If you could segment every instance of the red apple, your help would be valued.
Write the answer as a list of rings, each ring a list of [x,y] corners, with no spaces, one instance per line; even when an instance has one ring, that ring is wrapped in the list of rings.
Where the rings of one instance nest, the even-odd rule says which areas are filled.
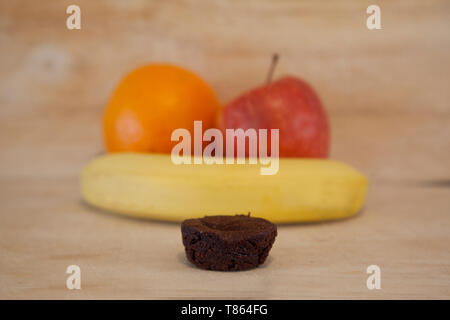
[[[279,129],[279,157],[300,157],[323,158],[328,157],[330,135],[327,115],[317,94],[306,82],[294,77],[285,77],[276,81],[254,89],[246,93],[224,106],[219,115],[219,126],[222,130],[241,128],[245,130],[250,128],[259,129]]]

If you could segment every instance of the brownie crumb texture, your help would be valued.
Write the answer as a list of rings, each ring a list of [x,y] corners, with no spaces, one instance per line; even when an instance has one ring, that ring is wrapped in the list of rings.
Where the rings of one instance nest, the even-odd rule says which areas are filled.
[[[199,268],[211,270],[224,271],[235,271],[252,269],[264,263],[275,240],[277,233],[276,225],[264,219],[252,217],[244,215],[237,215],[235,216],[207,216],[203,218],[184,220],[181,226],[182,238],[188,260]]]

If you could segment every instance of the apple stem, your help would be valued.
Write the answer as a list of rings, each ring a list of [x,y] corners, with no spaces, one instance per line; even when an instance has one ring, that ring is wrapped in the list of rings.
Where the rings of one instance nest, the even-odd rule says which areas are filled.
[[[276,53],[272,55],[272,59],[271,63],[267,76],[266,82],[267,84],[271,83],[274,70],[279,58],[279,55]]]

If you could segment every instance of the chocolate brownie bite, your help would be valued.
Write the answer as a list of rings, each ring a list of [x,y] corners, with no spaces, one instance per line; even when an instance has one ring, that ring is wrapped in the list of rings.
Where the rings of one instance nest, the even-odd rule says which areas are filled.
[[[273,244],[277,233],[276,225],[264,219],[241,215],[233,216],[207,216],[203,218],[184,220],[181,226],[182,238],[188,260],[199,268],[212,270],[225,271],[234,271],[252,269],[264,263]]]

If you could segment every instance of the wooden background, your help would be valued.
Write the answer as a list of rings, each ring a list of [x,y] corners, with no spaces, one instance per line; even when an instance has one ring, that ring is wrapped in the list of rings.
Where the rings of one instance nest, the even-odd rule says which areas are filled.
[[[0,11],[0,298],[289,298],[389,298],[450,298],[450,1],[444,1],[128,1],[1,1]],[[122,76],[136,66],[155,61],[172,62],[194,70],[212,85],[223,103],[263,81],[273,52],[282,55],[275,76],[291,73],[306,79],[316,88],[329,112],[332,129],[332,158],[347,162],[367,174],[371,182],[366,209],[354,219],[331,223],[282,226],[268,262],[261,268],[249,272],[231,273],[205,272],[192,267],[184,260],[179,225],[123,218],[88,208],[81,200],[78,183],[79,170],[103,149],[100,131],[100,119],[105,102]],[[382,12],[382,30],[369,31],[366,27],[366,7],[374,3],[380,4]],[[70,264],[80,265],[82,272],[82,290],[67,291],[65,269]],[[66,30],[66,7],[76,2],[82,11],[82,30]],[[366,289],[366,267],[372,264],[380,265],[382,272],[381,291]]]

